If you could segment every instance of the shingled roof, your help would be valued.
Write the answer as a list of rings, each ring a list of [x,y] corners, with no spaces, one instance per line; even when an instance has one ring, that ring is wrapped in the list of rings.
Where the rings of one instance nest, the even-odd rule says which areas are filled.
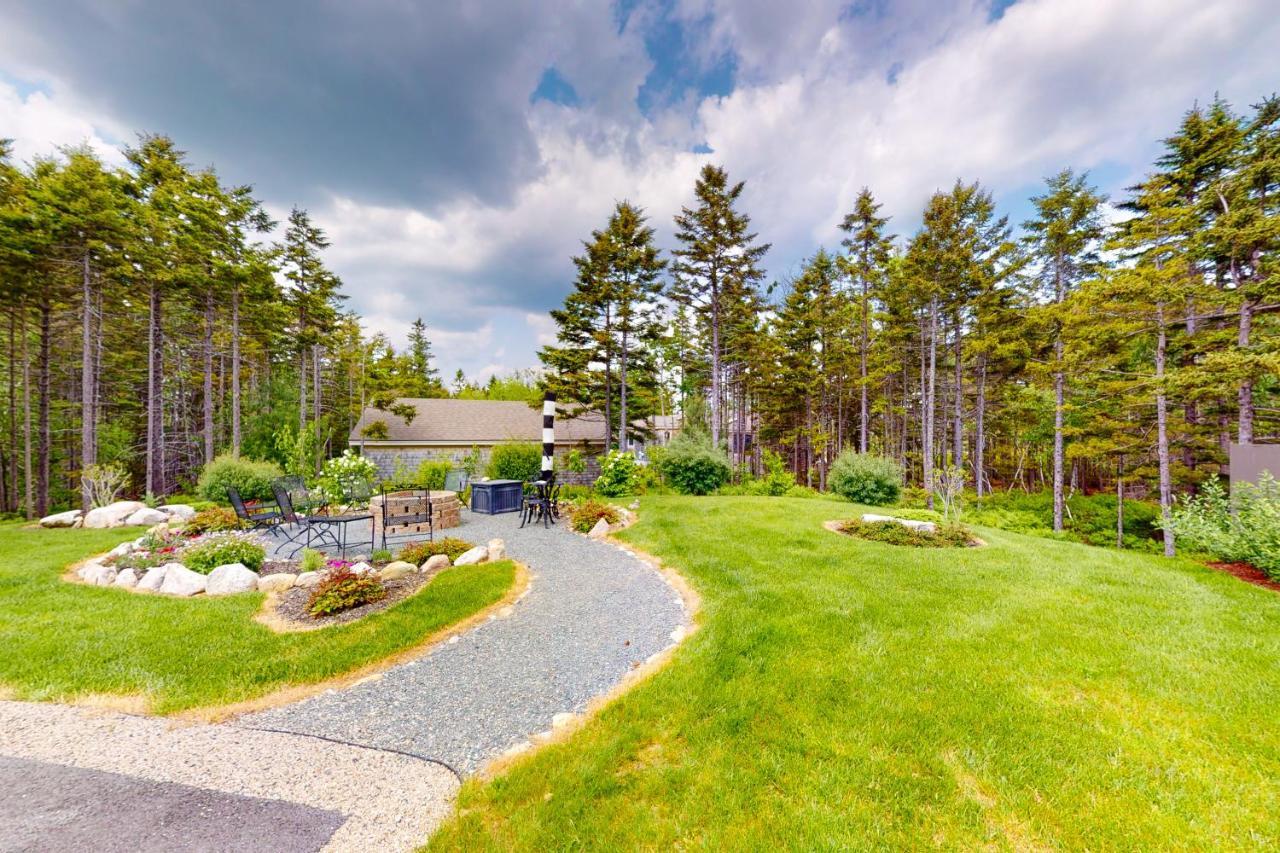
[[[400,443],[450,443],[489,445],[506,441],[541,441],[542,417],[540,408],[534,408],[523,402],[429,398],[401,398],[395,402],[415,406],[417,414],[410,423],[390,412],[370,407],[365,409],[349,437],[352,444],[376,445],[384,441]],[[598,413],[590,413],[574,418],[558,417],[555,426],[557,443],[603,442],[604,420]],[[388,439],[366,439],[361,432],[364,427],[376,421],[384,421],[388,429]]]

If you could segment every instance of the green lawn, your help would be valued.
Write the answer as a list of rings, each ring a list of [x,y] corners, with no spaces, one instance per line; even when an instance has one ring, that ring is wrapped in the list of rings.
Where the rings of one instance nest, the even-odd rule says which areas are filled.
[[[514,581],[514,564],[507,562],[453,568],[440,573],[423,591],[384,612],[348,625],[301,633],[277,634],[253,620],[264,596],[255,593],[216,599],[177,599],[63,582],[60,576],[68,564],[138,535],[138,530],[40,530],[5,523],[0,526],[0,666],[0,685],[27,699],[66,700],[89,694],[140,695],[148,698],[152,712],[165,713],[256,698],[284,686],[312,683],[347,672],[406,648],[501,599]]]
[[[568,741],[548,748],[491,782],[465,785],[456,818],[432,839],[431,849],[720,849],[975,848],[1253,848],[1280,844],[1280,596],[1197,565],[980,528],[986,548],[915,550],[840,537],[821,528],[822,520],[855,514],[853,507],[808,499],[645,498],[640,523],[623,537],[661,557],[691,580],[703,597],[702,625],[666,669],[616,702]]]

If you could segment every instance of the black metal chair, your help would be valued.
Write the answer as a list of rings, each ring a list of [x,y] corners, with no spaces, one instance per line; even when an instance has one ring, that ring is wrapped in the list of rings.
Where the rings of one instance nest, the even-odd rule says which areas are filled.
[[[381,518],[382,548],[386,548],[389,529],[396,527],[410,527],[415,529],[403,534],[391,534],[392,538],[398,535],[411,536],[420,535],[425,524],[428,541],[434,541],[433,512],[430,490],[420,489],[389,491],[383,491],[381,497]]]
[[[537,519],[541,519],[545,527],[549,527],[553,519],[552,496],[554,477],[552,481],[535,481],[530,484],[533,488],[525,492],[521,516],[521,528],[531,523],[535,523]]]
[[[279,533],[278,529],[282,521],[282,514],[278,507],[274,510],[268,507],[248,506],[234,486],[227,486],[227,495],[238,518],[252,530],[262,530],[273,536]]]
[[[466,487],[469,481],[469,477],[465,470],[452,470],[446,475],[444,489],[461,493]]]
[[[273,494],[277,485],[286,491],[295,510],[305,515],[309,515],[322,509],[327,505],[327,500],[322,492],[308,488],[303,477],[295,475],[288,475],[273,482]]]
[[[343,498],[348,507],[367,507],[374,493],[374,488],[372,483],[365,481],[360,481],[343,488]]]

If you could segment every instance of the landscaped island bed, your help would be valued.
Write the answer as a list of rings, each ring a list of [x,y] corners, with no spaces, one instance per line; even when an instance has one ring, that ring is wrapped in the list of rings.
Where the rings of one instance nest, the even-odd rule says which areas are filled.
[[[618,700],[568,741],[548,748],[493,781],[465,785],[457,817],[432,839],[431,849],[891,848],[1226,848],[1259,847],[1280,836],[1280,736],[1274,713],[1280,690],[1280,596],[1187,560],[1168,560],[979,528],[984,548],[915,549],[830,535],[822,523],[849,515],[849,507],[813,500],[651,497],[643,500],[639,524],[619,535],[684,573],[702,596],[701,625],[665,669]]]
[[[69,701],[88,698],[162,714],[255,699],[282,688],[315,683],[364,667],[423,642],[435,634],[499,601],[513,585],[515,566],[509,561],[452,567],[439,572],[426,587],[385,610],[351,624],[298,633],[277,633],[256,620],[264,594],[246,593],[223,598],[142,596],[120,589],[67,583],[60,577],[69,564],[139,536],[139,528],[103,530],[44,530],[3,523],[0,527],[0,645],[0,685],[19,698]]]

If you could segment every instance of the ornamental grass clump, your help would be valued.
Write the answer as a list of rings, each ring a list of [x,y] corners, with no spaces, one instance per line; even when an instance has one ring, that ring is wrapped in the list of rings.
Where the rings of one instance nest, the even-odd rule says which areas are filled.
[[[471,543],[455,537],[446,537],[439,540],[409,543],[403,547],[397,556],[398,560],[420,565],[433,555],[444,554],[448,556],[451,563],[464,553],[476,546]]]
[[[265,549],[251,534],[227,532],[207,535],[195,541],[181,551],[180,562],[192,571],[207,574],[219,566],[238,562],[254,572],[260,569],[265,559]]]
[[[320,618],[338,613],[363,605],[383,600],[387,593],[385,587],[377,578],[369,575],[358,575],[347,569],[339,569],[331,572],[316,586],[308,601],[306,609],[313,618]]]
[[[570,522],[573,529],[581,533],[588,533],[602,517],[611,525],[616,523],[621,519],[618,509],[610,504],[589,498],[576,505],[572,510],[570,516]]]

